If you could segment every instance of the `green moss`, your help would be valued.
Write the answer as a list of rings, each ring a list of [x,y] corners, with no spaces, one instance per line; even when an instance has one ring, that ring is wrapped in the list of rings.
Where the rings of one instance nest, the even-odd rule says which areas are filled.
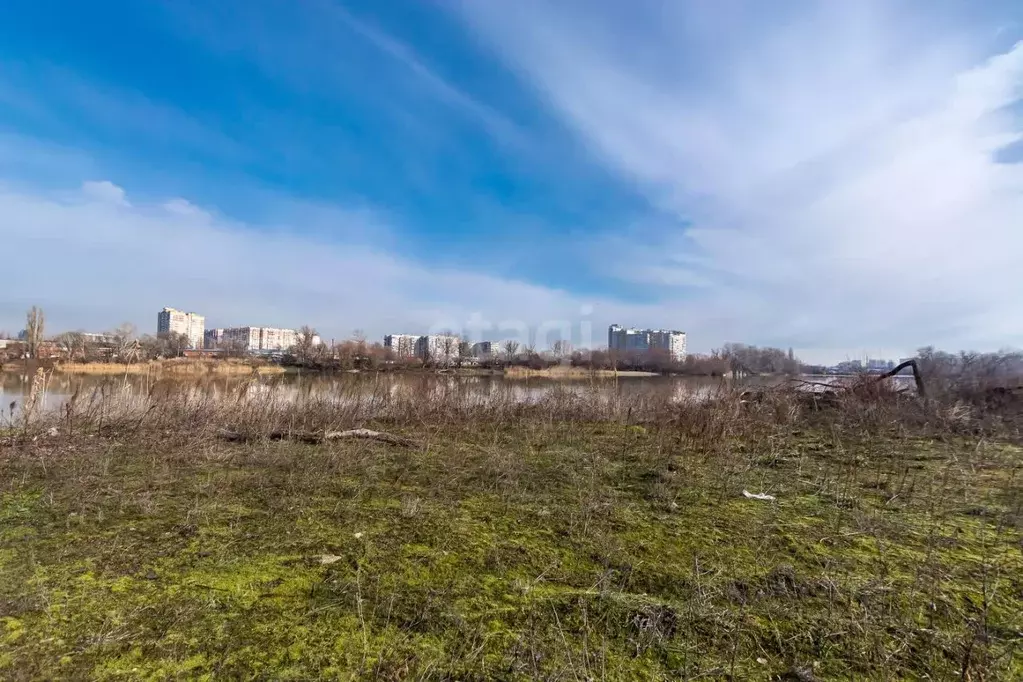
[[[368,442],[314,447],[280,444],[197,455],[158,448],[97,445],[41,468],[32,458],[10,458],[1,466],[0,665],[5,677],[125,679],[447,677],[462,679],[725,677],[760,679],[813,663],[820,678],[866,678],[882,668],[895,677],[958,678],[967,650],[972,668],[1006,680],[1023,673],[1018,655],[1023,599],[1018,492],[1013,475],[1020,451],[1007,446],[888,438],[878,441],[809,432],[730,442],[697,442],[667,427],[513,422],[436,431],[426,452],[407,452]],[[743,489],[772,492],[775,503],[745,499]]]

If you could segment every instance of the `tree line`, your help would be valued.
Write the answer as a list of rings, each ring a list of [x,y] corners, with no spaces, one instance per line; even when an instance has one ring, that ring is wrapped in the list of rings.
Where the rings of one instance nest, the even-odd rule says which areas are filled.
[[[482,358],[474,356],[472,344],[452,334],[440,334],[440,343],[422,354],[397,353],[379,343],[370,343],[360,329],[349,338],[336,344],[317,343],[317,331],[309,326],[301,327],[295,345],[278,353],[278,362],[318,370],[443,368],[472,366],[493,369],[515,366],[543,369],[558,365],[598,370],[643,371],[670,374],[721,376],[729,373],[791,375],[818,369],[805,365],[789,350],[730,342],[706,354],[687,354],[684,359],[673,358],[667,350],[659,349],[638,352],[574,349],[566,340],[555,341],[549,351],[538,351],[534,345],[511,340],[494,344],[492,353]],[[70,362],[132,362],[181,357],[191,346],[185,334],[138,335],[135,325],[125,323],[102,335],[88,334],[78,331],[65,331],[48,340],[45,335],[46,318],[42,309],[35,305],[26,312],[26,325],[17,342],[0,351],[0,361],[54,355]],[[918,349],[914,358],[923,374],[933,381],[941,381],[958,386],[981,386],[1002,383],[1023,377],[1023,352],[1011,349],[985,353],[968,351],[951,353],[929,346]],[[243,343],[227,340],[218,349],[223,356],[241,358],[250,355]]]

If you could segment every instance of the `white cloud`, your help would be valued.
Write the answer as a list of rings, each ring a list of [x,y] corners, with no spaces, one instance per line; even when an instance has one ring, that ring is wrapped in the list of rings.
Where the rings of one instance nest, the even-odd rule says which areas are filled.
[[[612,241],[617,276],[677,292],[685,326],[727,338],[759,340],[852,354],[864,346],[908,350],[923,344],[984,348],[1023,343],[1023,303],[1015,283],[1023,245],[1023,166],[996,163],[996,150],[1022,138],[1023,126],[1011,107],[1023,97],[1023,45],[989,47],[993,32],[942,14],[947,4],[832,3],[781,5],[769,16],[750,3],[742,13],[718,5],[637,3],[622,17],[614,5],[525,3],[463,2],[460,9],[470,27],[527,79],[601,161],[640,187],[650,199],[656,228],[632,229]],[[607,254],[607,243],[593,252]]]
[[[593,335],[581,341],[598,345],[605,339],[606,324],[626,314],[627,307],[617,302],[584,299],[561,291],[481,273],[428,267],[360,242],[339,243],[320,236],[302,236],[294,225],[281,224],[270,230],[225,218],[180,199],[151,203],[128,203],[124,189],[108,181],[86,183],[78,193],[47,192],[0,185],[0,237],[6,253],[19,255],[5,260],[5,281],[18,283],[0,301],[0,329],[18,330],[29,305],[39,304],[46,311],[49,330],[110,328],[123,321],[133,322],[143,331],[153,331],[157,310],[167,305],[205,313],[209,327],[247,324],[291,326],[314,324],[326,337],[347,338],[356,327],[377,338],[388,332],[417,332],[450,328],[462,331],[475,316],[491,323],[480,331],[491,337],[513,336],[522,324],[533,328],[559,320],[570,321],[573,340],[579,345],[582,322],[590,325]],[[378,219],[365,211],[330,211],[337,221],[374,223]],[[363,235],[366,227],[338,224],[336,234]],[[666,310],[639,306],[639,312],[653,318],[665,316]]]
[[[205,222],[210,220],[213,217],[207,212],[185,199],[180,198],[177,198],[166,201],[162,206],[168,213],[181,217],[194,219]]]
[[[82,184],[82,194],[88,199],[113,205],[128,206],[124,189],[110,182],[111,181],[87,181]]]

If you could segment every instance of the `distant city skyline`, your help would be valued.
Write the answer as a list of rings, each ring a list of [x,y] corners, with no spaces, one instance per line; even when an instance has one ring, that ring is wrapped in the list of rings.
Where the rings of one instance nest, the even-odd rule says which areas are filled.
[[[515,323],[509,334],[499,335],[486,339],[480,339],[472,332],[457,335],[470,342],[473,357],[482,357],[483,353],[480,348],[497,348],[503,352],[503,344],[508,340],[514,341],[522,347],[533,345],[538,350],[548,351],[552,349],[554,339],[547,343],[535,343],[535,337],[531,334],[537,329],[555,329],[563,322],[555,324],[549,323],[528,327],[519,322]],[[844,364],[860,363],[866,366],[880,362],[893,364],[907,357],[912,357],[916,349],[909,352],[894,351],[887,353],[879,349],[861,351],[859,355],[830,356],[823,359],[813,355],[807,356],[798,348],[794,348],[795,353],[805,364],[835,367]],[[207,347],[207,339],[212,339],[212,335],[223,332],[228,329],[246,329],[257,330],[257,335],[251,338],[258,338],[259,330],[268,330],[270,335],[297,333],[297,328],[242,326],[205,328],[206,316],[196,312],[191,314],[196,316],[203,326],[203,337],[198,347]],[[56,327],[48,313],[47,336],[64,331],[80,331],[92,335],[103,336],[112,328],[95,325],[74,328]],[[356,326],[351,332],[333,335],[317,334],[318,342],[324,343],[351,339],[358,330],[367,336],[383,341],[392,334],[366,334],[365,328]],[[608,343],[581,344],[568,338],[567,343],[575,350],[598,350],[612,348]],[[394,334],[395,337],[404,337],[412,340],[412,356],[416,356],[415,342],[426,334]],[[157,334],[161,328],[159,318],[167,311],[173,311],[181,315],[189,315],[183,309],[167,308],[158,315]],[[270,342],[267,350],[278,350],[284,347],[285,341]],[[682,334],[685,339],[683,343],[684,353],[689,355],[688,334],[684,332],[674,332]],[[127,322],[138,329],[138,334],[147,334],[146,325]],[[669,330],[630,328],[634,331],[671,333]],[[611,328],[629,329],[613,323],[607,328],[610,336]],[[244,345],[255,351],[253,341],[249,340]],[[18,332],[7,332],[11,338],[17,338]],[[571,328],[590,326],[588,321]],[[725,345],[720,343],[711,345],[711,350]],[[479,318],[475,318],[469,322],[476,325]],[[523,328],[528,331],[525,337],[521,336]],[[319,330],[316,324],[308,324],[313,328]],[[5,332],[4,328],[0,328],[0,333]],[[704,354],[710,351],[700,351]]]
[[[619,350],[627,354],[662,349],[678,362],[687,356],[687,333],[678,330],[644,329],[613,324],[608,326],[608,342],[606,346],[599,345],[578,347],[570,342],[553,343],[546,347],[522,342],[513,337],[472,342],[471,337],[454,334],[386,334],[381,337],[382,345],[400,358],[419,358],[445,362],[461,357],[477,359],[506,359],[509,342],[513,344],[517,356],[531,349],[544,353],[560,353],[560,358],[573,351]],[[299,330],[267,327],[242,326],[231,328],[204,329],[202,343],[192,348],[215,349],[233,349],[254,353],[286,351],[294,346],[302,334]],[[913,355],[888,356],[865,353],[859,357],[828,362],[810,361],[796,355],[803,365],[824,367],[837,372],[886,371]],[[165,306],[158,315],[156,336],[174,330],[192,339],[205,323],[205,315]],[[94,332],[77,330],[86,340],[95,343],[111,343],[117,335],[134,328],[136,333],[144,335],[134,324],[120,324],[121,331]],[[352,341],[367,338],[363,330],[355,330],[352,335],[330,341]],[[25,329],[6,339],[0,329],[0,340],[6,342],[26,337]],[[54,331],[50,328],[45,337],[50,340],[65,330]],[[313,334],[312,345],[325,343],[319,334]],[[366,343],[378,343],[370,339]]]

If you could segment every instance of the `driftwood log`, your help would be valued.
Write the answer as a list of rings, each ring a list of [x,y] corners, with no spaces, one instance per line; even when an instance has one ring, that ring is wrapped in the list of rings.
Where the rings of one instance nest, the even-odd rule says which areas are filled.
[[[925,397],[925,388],[923,378],[915,359],[911,359],[901,363],[889,371],[879,376],[878,381],[895,376],[904,369],[908,367],[912,368],[918,396],[922,398]]]
[[[860,386],[798,380],[798,385],[822,388],[826,390],[798,392],[796,398],[811,409],[837,408],[840,404],[839,399],[840,391],[855,391]],[[877,383],[892,377],[908,367],[912,369],[918,397],[925,398],[925,388],[924,381],[916,360],[912,359],[900,364],[889,371],[879,375],[867,375]],[[743,391],[740,395],[741,402],[745,404],[762,402],[767,395],[780,389],[776,388],[760,388],[752,390]]]
[[[420,444],[411,439],[388,433],[363,428],[340,431],[310,432],[274,431],[264,434],[252,434],[226,430],[219,430],[218,434],[220,438],[234,442],[244,442],[267,439],[272,440],[290,440],[312,444],[318,444],[333,440],[352,439],[362,439],[378,441],[401,447],[412,448],[419,448]]]

